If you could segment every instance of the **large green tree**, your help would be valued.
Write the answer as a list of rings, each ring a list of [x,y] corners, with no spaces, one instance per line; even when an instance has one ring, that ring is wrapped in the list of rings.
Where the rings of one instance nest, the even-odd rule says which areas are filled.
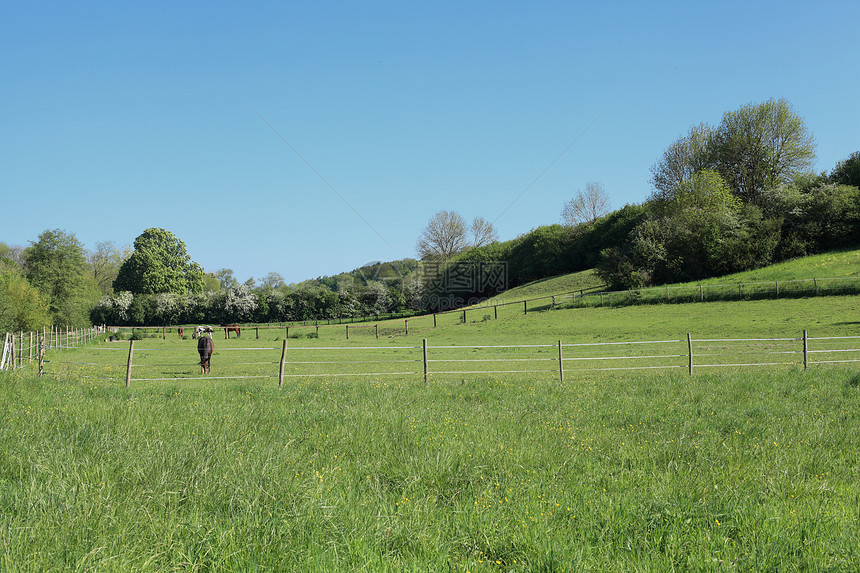
[[[810,170],[815,160],[815,144],[813,135],[807,128],[803,120],[785,99],[771,99],[759,104],[748,104],[735,111],[725,113],[712,141],[716,169],[736,194],[746,202],[756,204],[764,191],[789,183],[797,176]]]
[[[129,291],[135,294],[150,294],[167,293],[183,294],[203,292],[204,274],[200,265],[192,261],[186,250],[186,245],[169,231],[159,228],[149,228],[136,238],[134,244],[134,253],[123,263],[113,284],[114,291]]]
[[[83,326],[89,323],[89,310],[98,299],[99,295],[97,287],[92,277],[84,248],[75,235],[61,230],[47,230],[40,234],[38,240],[25,249],[22,255],[26,279],[40,292],[47,302],[51,315],[56,323],[71,326]]]

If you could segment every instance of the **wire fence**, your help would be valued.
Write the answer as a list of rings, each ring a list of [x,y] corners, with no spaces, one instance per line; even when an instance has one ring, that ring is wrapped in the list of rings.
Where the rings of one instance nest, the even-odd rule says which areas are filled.
[[[0,370],[16,370],[32,363],[39,363],[40,372],[45,352],[52,349],[73,349],[82,347],[98,337],[103,331],[103,327],[79,328],[64,328],[52,326],[43,328],[41,332],[34,331],[14,333],[5,333],[2,354],[0,358]]]
[[[202,375],[196,350],[181,344],[162,346],[136,343],[92,346],[80,353],[54,352],[51,360],[46,360],[48,374],[65,374],[131,383],[188,380],[265,379],[276,380],[280,387],[287,381],[322,379],[379,379],[408,377],[427,382],[436,377],[492,375],[505,374],[551,376],[563,381],[588,372],[685,370],[689,373],[727,368],[743,369],[768,367],[807,368],[811,366],[860,362],[860,336],[810,337],[805,330],[800,336],[764,338],[697,338],[690,335],[680,339],[541,344],[499,345],[433,345],[423,338],[420,345],[352,346],[288,345],[287,340],[276,346],[217,346],[212,360],[212,374]]]
[[[290,339],[305,339],[320,338],[323,332],[325,336],[349,340],[356,337],[381,338],[401,337],[425,333],[443,324],[487,321],[498,319],[501,313],[517,312],[521,314],[567,308],[608,307],[653,304],[752,300],[860,294],[860,277],[841,277],[730,283],[696,284],[655,287],[622,291],[609,291],[594,287],[506,302],[489,300],[460,309],[424,314],[411,312],[363,317],[328,319],[287,323],[239,324],[243,336],[258,339],[274,333]],[[164,339],[174,336],[189,336],[195,326],[112,326],[106,328],[111,332],[138,338],[157,337]],[[217,332],[222,333],[225,339],[235,335],[224,325],[212,327]]]

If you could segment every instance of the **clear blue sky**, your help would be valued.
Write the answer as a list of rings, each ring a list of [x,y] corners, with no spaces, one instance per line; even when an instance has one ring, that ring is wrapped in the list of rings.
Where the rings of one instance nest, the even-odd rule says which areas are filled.
[[[563,204],[589,181],[602,182],[615,208],[644,201],[650,193],[649,169],[669,144],[700,121],[718,125],[723,112],[771,98],[786,98],[816,136],[819,172],[860,150],[859,2],[747,2],[740,2],[269,2],[3,2],[0,16],[0,242],[27,246],[44,230],[58,228],[75,234],[90,250],[101,240],[127,246],[147,227],[165,227],[185,242],[191,257],[210,272],[231,267],[239,281],[277,271],[289,282],[347,271],[372,261],[414,257],[418,234],[435,212],[445,209],[494,221],[503,241],[560,219]]]

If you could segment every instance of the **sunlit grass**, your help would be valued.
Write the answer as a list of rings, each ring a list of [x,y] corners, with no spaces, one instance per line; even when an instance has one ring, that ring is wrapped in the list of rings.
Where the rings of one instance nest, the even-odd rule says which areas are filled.
[[[744,570],[856,570],[860,563],[857,522],[860,391],[853,371],[827,370],[751,374],[586,376],[564,383],[514,375],[438,380],[426,386],[411,379],[292,381],[283,388],[255,382],[141,382],[131,389],[103,382],[5,375],[0,378],[0,528],[3,540],[0,570],[21,570],[439,570],[695,570],[734,567]]]

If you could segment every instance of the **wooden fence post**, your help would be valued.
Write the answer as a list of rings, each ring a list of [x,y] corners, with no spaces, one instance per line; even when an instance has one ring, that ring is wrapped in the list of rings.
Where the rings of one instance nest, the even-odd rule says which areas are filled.
[[[692,376],[693,370],[693,352],[692,341],[690,333],[687,333],[688,353],[688,372],[690,376]]]
[[[346,327],[346,340],[349,340],[349,324],[347,324]]]
[[[256,336],[257,341],[259,338],[259,326],[255,326]]]
[[[494,318],[497,319],[498,317],[497,308],[498,310],[498,305],[494,305]]]
[[[404,321],[405,323],[405,335],[408,336],[409,332],[408,327],[408,319]]]
[[[466,310],[463,310],[463,322],[465,325],[466,321]]]
[[[44,372],[44,367],[45,345],[45,335],[43,334],[39,340],[38,357],[38,374],[41,378]]]
[[[438,327],[437,326],[437,315],[435,313],[433,314],[434,328]]]
[[[28,360],[28,362],[32,362],[33,360],[33,338],[34,334],[33,331],[30,331],[29,336]]]
[[[282,388],[283,384],[284,371],[287,347],[287,340],[285,339],[283,343],[282,354],[280,361],[279,374],[279,380],[278,384],[280,389]]]
[[[285,339],[288,339],[289,337],[289,326],[286,326],[286,332]]]
[[[775,281],[776,289],[776,298],[779,298],[779,285],[778,281],[779,280]]]
[[[423,339],[423,355],[424,377],[424,381],[426,385],[429,380],[428,355],[427,339]]]
[[[563,356],[562,355],[562,343],[560,339],[558,342],[558,356],[559,366],[560,382],[564,382]]]
[[[127,367],[126,388],[130,387],[131,376],[131,372],[133,360],[133,355],[134,339],[131,339],[130,342],[128,360]]]
[[[375,335],[378,340],[379,337],[379,323],[375,324]]]
[[[700,302],[704,302],[703,285],[700,284]]]
[[[523,301],[524,307],[524,314],[527,314],[528,311],[527,306],[527,301],[525,300]]]
[[[804,370],[808,369],[808,334],[807,330],[803,330],[803,362]]]

